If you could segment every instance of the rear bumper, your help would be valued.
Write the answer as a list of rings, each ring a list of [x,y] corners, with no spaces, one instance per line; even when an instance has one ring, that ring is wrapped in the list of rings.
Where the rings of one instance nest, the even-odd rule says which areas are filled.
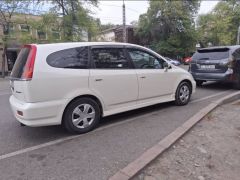
[[[231,78],[232,80],[231,76],[232,78],[233,72],[230,70],[229,70],[224,73],[202,73],[190,72],[195,80],[210,81],[232,81]]]
[[[20,101],[12,95],[9,100],[11,105],[12,110],[14,114],[14,115],[18,121],[28,126],[36,127],[41,126],[57,125],[61,124],[62,115],[63,109],[63,102],[59,101],[40,102],[38,103],[28,103]],[[18,111],[22,111],[23,115],[21,116],[16,112]]]

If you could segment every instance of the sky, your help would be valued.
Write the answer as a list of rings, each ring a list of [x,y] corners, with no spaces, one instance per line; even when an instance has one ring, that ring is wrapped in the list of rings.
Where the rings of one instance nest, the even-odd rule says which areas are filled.
[[[101,22],[101,23],[105,24],[109,23],[116,24],[121,24],[122,22],[122,0],[109,1],[105,0],[100,0],[99,7],[100,8],[95,8],[91,10],[94,12],[94,17],[100,18]],[[134,0],[125,0],[126,12],[126,23],[129,24],[133,21],[137,21],[140,14],[142,14],[146,12],[148,8],[148,2],[145,0],[138,0],[140,1]],[[218,2],[217,0],[211,0],[213,1],[207,0],[209,1],[202,1],[200,7],[199,14],[204,14],[210,12]]]

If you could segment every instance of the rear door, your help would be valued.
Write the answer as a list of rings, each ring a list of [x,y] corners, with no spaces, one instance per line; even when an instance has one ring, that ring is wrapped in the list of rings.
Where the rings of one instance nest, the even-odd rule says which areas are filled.
[[[91,50],[91,59],[93,67],[90,71],[90,75],[89,84],[91,90],[96,94],[103,100],[105,105],[108,110],[110,109],[121,108],[128,106],[135,105],[138,95],[138,83],[136,73],[134,69],[131,69],[131,65],[127,57],[126,58],[126,53],[123,46],[114,47],[100,46],[93,46]]]
[[[229,48],[212,48],[210,49],[203,49],[199,50],[192,56],[191,69],[192,72],[203,73],[224,73],[226,72],[228,68],[227,64],[229,60]]]

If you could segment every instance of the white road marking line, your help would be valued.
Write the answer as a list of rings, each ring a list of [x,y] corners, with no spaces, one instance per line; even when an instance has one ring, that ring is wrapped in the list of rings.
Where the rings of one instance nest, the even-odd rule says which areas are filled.
[[[82,135],[78,135],[62,138],[45,143],[34,146],[27,148],[19,150],[9,153],[1,155],[0,156],[0,160],[2,160],[15,156],[29,152],[36,150],[53,145],[55,145],[59,143],[65,142],[66,141],[75,139],[84,135],[85,134],[80,134]],[[123,124],[133,121],[138,118],[143,118],[143,117],[151,115],[156,113],[155,111],[150,113],[145,114],[135,117],[131,118],[127,120],[118,122],[113,124],[111,124],[97,128],[97,129],[88,133],[88,134],[96,132],[113,127]],[[232,90],[226,90],[228,91],[221,92],[213,95],[207,96],[203,98],[197,99],[193,101],[191,101],[191,103],[195,103],[207,99],[218,96],[227,92],[229,92]]]
[[[190,103],[194,103],[202,101],[210,98],[218,96],[224,94],[228,92],[231,92],[233,90],[228,90],[215,94],[208,96],[198,99],[191,101],[190,102]]]

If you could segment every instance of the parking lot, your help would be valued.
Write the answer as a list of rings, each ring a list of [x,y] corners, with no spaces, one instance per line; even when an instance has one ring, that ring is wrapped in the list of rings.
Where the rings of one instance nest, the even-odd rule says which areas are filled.
[[[235,91],[230,85],[213,83],[209,83],[200,88],[197,88],[197,92],[193,96],[189,105],[181,107],[175,106],[174,103],[165,103],[108,117],[103,119],[99,128],[89,133],[76,136],[72,136],[65,131],[62,127],[58,126],[36,128],[22,127],[15,119],[12,114],[9,103],[10,90],[6,81],[0,80],[0,140],[0,165],[1,179],[99,179],[97,180],[106,179],[135,159],[149,148],[169,134],[193,115],[211,102]]]
[[[106,179],[135,159],[149,148],[169,134],[194,114],[211,102],[234,91],[230,85],[225,84],[209,83],[200,88],[197,88],[197,92],[193,96],[189,105],[181,107],[176,106],[172,103],[166,103],[153,106],[108,117],[103,119],[99,128],[89,133],[76,136],[72,136],[65,131],[62,127],[58,126],[36,128],[22,127],[15,119],[12,114],[8,100],[10,93],[7,81],[1,80],[0,101],[0,129],[0,162],[1,179],[31,179],[32,176],[35,179],[97,179]]]

